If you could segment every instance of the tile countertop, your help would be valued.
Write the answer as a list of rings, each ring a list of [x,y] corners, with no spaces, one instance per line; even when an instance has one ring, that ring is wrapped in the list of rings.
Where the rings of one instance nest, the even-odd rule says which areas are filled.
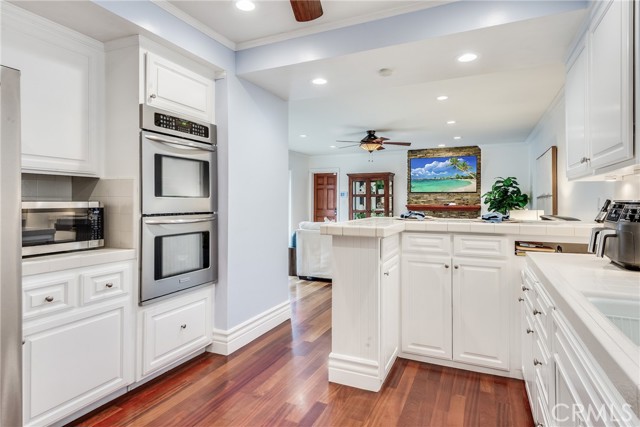
[[[22,264],[22,275],[25,276],[59,271],[89,266],[121,261],[131,260],[136,258],[136,251],[131,249],[102,248],[89,250],[32,257],[23,259]]]
[[[593,222],[571,221],[564,222],[558,221],[511,221],[500,223],[492,223],[483,221],[479,219],[455,219],[441,218],[421,221],[417,220],[402,220],[397,218],[376,217],[335,223],[323,223],[320,227],[321,234],[341,236],[385,237],[405,231],[447,232],[501,234],[539,236],[589,237],[592,228],[600,224]]]
[[[627,270],[610,263],[608,259],[598,258],[590,254],[560,254],[528,253],[527,262],[550,295],[556,308],[565,317],[609,378],[617,390],[632,407],[633,411],[640,416],[640,348],[628,338],[594,306],[588,301],[586,295],[607,298],[640,299],[640,272]]]

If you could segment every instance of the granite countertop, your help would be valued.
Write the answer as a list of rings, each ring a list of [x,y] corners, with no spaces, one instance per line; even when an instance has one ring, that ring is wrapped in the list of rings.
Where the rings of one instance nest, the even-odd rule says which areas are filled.
[[[136,251],[132,249],[101,248],[88,250],[32,257],[23,259],[22,264],[22,275],[25,276],[60,271],[89,266],[121,261],[132,260],[136,258]]]
[[[593,222],[571,221],[510,221],[499,223],[492,223],[477,219],[451,219],[447,218],[427,219],[422,221],[416,220],[404,220],[397,218],[377,217],[334,223],[325,223],[320,226],[321,234],[341,236],[385,237],[406,231],[451,232],[497,234],[548,236],[589,237],[592,228],[599,225]]]
[[[626,336],[589,301],[586,297],[598,297],[636,301],[640,300],[640,272],[627,270],[610,263],[607,258],[598,258],[590,254],[560,254],[528,253],[527,262],[550,295],[556,308],[567,320],[597,361],[605,374],[624,398],[632,407],[636,415],[640,415],[640,347]]]

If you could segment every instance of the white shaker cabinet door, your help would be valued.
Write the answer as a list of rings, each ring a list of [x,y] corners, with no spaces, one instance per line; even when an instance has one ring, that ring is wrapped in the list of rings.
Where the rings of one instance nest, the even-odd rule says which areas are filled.
[[[507,274],[507,266],[505,261],[482,259],[468,259],[453,257],[453,360],[461,362],[503,370],[509,370],[509,299],[510,291],[506,282]]]
[[[402,267],[402,352],[451,360],[452,356],[452,327],[451,260],[450,256],[428,256],[411,254],[403,256]]]
[[[148,52],[146,56],[146,103],[151,106],[200,119],[212,123],[214,116],[214,84],[213,80],[192,71],[184,67],[152,53]]]
[[[566,146],[566,154],[567,168],[566,173],[568,178],[576,178],[590,174],[589,160],[590,155],[588,142],[587,103],[588,52],[583,39],[574,51],[567,69],[565,87]]]
[[[591,151],[590,162],[593,169],[605,167],[629,159],[633,158],[633,86],[632,63],[633,54],[632,47],[632,10],[634,2],[610,0],[602,3],[589,28],[589,130]]]
[[[389,372],[394,362],[399,351],[400,339],[400,269],[399,254],[391,258],[382,265],[381,296],[381,349],[383,365],[385,374]]]

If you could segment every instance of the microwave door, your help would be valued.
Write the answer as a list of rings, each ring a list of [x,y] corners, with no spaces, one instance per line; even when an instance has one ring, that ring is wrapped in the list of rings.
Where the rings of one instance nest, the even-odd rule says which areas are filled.
[[[142,208],[143,214],[151,214],[197,212],[212,212],[216,210],[216,199],[215,195],[217,154],[214,147],[207,144],[160,135],[153,134],[149,132],[142,132],[142,165]]]
[[[215,215],[191,215],[193,216],[143,217],[142,245],[141,304],[157,298],[176,293],[183,290],[213,282],[217,279],[217,221]]]

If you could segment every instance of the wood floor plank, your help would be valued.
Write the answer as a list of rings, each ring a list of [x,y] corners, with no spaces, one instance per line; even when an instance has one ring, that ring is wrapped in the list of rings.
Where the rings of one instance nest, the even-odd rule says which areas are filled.
[[[379,394],[328,382],[327,362],[331,344],[331,284],[326,282],[311,282],[290,278],[290,299],[292,303],[292,318],[228,357],[206,353],[69,424],[73,426],[100,427],[135,426],[207,427],[212,426],[454,426],[489,426],[523,427],[534,425],[522,381],[399,359],[396,363]]]

